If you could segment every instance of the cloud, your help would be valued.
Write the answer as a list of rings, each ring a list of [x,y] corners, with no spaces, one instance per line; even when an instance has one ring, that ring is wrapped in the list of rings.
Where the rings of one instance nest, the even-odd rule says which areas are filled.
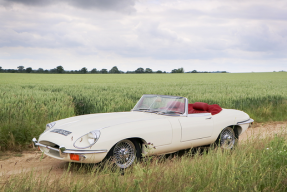
[[[7,6],[9,5],[18,4],[22,4],[28,6],[44,6],[53,5],[61,3],[64,3],[72,6],[77,8],[88,9],[98,9],[103,10],[124,11],[134,11],[135,0],[2,0],[2,4]]]
[[[277,61],[281,63],[287,59],[287,2],[283,1],[272,2],[263,0],[243,1],[230,0],[226,1],[204,1],[183,0],[179,1],[169,0],[112,0],[104,1],[48,0],[44,1],[38,0],[0,0],[0,50],[6,50],[2,57],[10,61],[17,58],[18,60],[25,59],[34,60],[38,63],[47,63],[46,58],[53,58],[53,63],[61,63],[73,55],[73,62],[69,61],[75,65],[85,59],[85,63],[101,63],[102,68],[110,68],[118,63],[125,66],[134,63],[135,67],[126,70],[132,70],[138,67],[144,67],[172,65],[162,70],[168,70],[178,63],[182,63],[182,67],[187,67],[187,71],[195,68],[188,68],[190,62],[204,65],[210,63],[219,66],[221,61],[225,66],[245,62],[249,64],[253,62],[261,62],[267,60]],[[61,53],[54,57],[57,52]],[[29,54],[30,50],[34,54]]]

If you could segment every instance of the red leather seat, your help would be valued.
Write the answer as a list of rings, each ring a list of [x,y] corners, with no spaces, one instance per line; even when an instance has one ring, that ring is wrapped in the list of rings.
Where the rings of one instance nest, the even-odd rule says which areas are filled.
[[[212,104],[214,105],[209,105],[209,107],[208,111],[213,115],[220,113],[222,110],[222,108],[217,104]]]
[[[206,103],[200,102],[196,102],[193,104],[188,104],[188,114],[197,113],[211,113],[213,115],[217,114],[222,111],[222,108],[218,105],[217,104],[209,105]]]
[[[193,109],[189,111],[192,113],[209,113],[208,110],[208,105],[207,103],[199,102],[195,102],[192,107],[193,107]]]

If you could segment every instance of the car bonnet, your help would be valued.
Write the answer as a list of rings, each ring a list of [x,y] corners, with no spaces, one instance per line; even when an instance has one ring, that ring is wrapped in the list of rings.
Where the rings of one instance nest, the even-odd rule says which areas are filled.
[[[156,119],[167,118],[167,116],[158,115],[153,113],[135,112],[120,112],[116,113],[106,113],[92,114],[73,117],[57,121],[56,122],[55,126],[51,129],[45,132],[40,136],[39,140],[48,140],[63,139],[67,136],[72,136],[77,138],[94,130],[99,130],[122,124],[134,122],[139,121],[146,121]]]

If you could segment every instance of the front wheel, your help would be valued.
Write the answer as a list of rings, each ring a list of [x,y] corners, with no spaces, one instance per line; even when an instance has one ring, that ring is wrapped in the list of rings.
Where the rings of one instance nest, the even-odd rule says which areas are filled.
[[[134,141],[127,139],[120,141],[110,150],[109,155],[112,159],[115,164],[120,168],[123,169],[127,168],[132,165],[134,161],[138,158],[140,158],[141,152],[140,154],[140,149],[139,145],[137,141]]]
[[[231,149],[235,147],[233,146],[235,146],[237,142],[237,138],[236,138],[234,130],[230,127],[225,127],[227,128],[223,129],[219,136],[217,144],[219,144],[222,149],[226,149],[230,150]]]

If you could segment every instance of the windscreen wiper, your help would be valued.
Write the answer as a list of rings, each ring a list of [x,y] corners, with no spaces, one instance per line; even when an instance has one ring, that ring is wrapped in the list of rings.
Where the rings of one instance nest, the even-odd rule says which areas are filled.
[[[173,113],[178,114],[184,114],[182,112],[176,111],[167,111],[165,112],[161,112],[164,114],[175,114]]]
[[[157,113],[161,111],[155,110],[149,110],[151,111],[146,111],[152,113]]]
[[[151,113],[156,113],[161,112],[157,110],[153,110],[145,108],[141,108],[134,111],[141,111]]]
[[[141,108],[139,109],[134,110],[137,111],[146,111],[144,112],[151,110],[147,108]]]
[[[145,109],[138,109],[144,111],[145,112],[152,113],[156,113],[161,112],[157,110]]]

